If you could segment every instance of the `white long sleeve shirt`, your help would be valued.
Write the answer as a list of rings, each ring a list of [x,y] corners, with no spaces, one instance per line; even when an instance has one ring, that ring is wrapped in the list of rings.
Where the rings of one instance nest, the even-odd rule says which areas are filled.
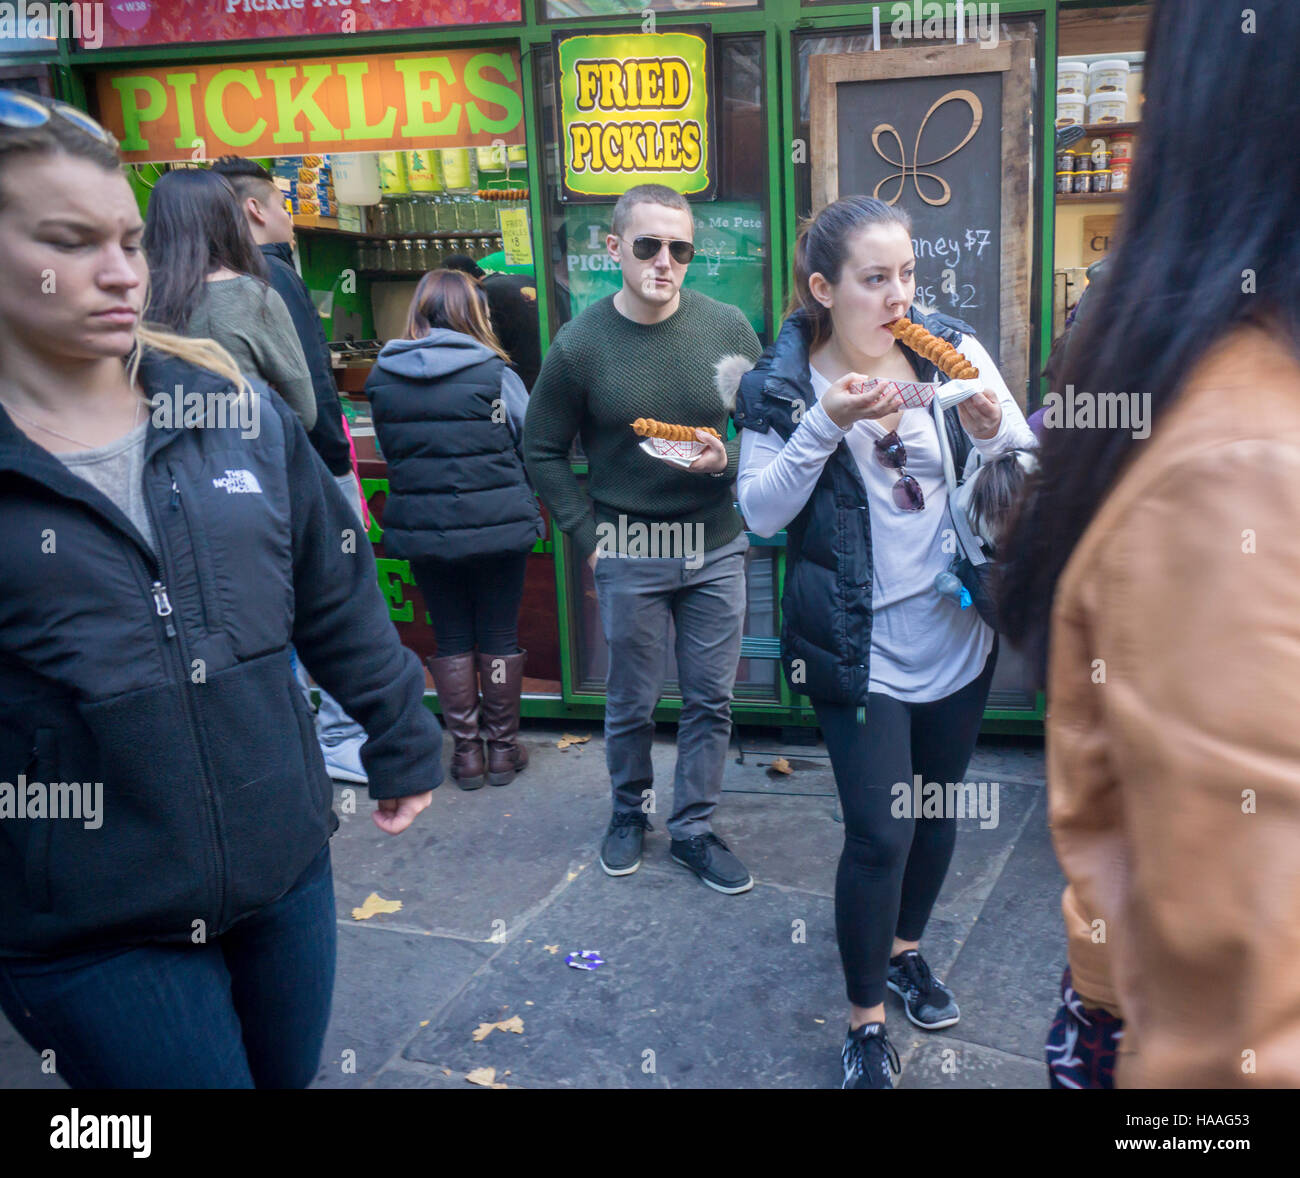
[[[875,458],[874,443],[887,433],[877,421],[863,419],[844,431],[832,421],[819,402],[830,381],[810,366],[810,379],[816,400],[785,444],[774,432],[743,431],[738,479],[739,504],[749,530],[768,537],[786,527],[803,509],[827,461],[841,441],[847,441],[867,489],[873,564],[872,624],[869,689],[911,703],[933,702],[950,695],[979,676],[992,646],[993,632],[973,607],[964,609],[934,590],[935,575],[948,569],[954,553],[944,550],[945,531],[952,528],[937,429],[928,409],[905,409],[896,430],[907,451],[906,471],[920,484],[926,507],[920,512],[904,512],[894,504],[892,490],[901,473],[884,466]],[[999,430],[992,438],[970,440],[987,459],[1013,448],[1033,448],[1037,443],[1020,409],[983,346],[968,334],[957,349],[979,368],[981,384],[999,397],[1003,412]]]

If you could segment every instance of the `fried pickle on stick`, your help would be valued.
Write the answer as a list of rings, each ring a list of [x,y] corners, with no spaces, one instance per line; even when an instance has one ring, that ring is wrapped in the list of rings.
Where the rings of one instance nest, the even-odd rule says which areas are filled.
[[[944,375],[952,379],[977,379],[980,371],[973,365],[951,344],[937,337],[921,326],[904,317],[892,321],[888,326],[896,338],[918,354],[934,363]]]
[[[695,434],[696,427],[659,422],[653,419],[638,418],[632,423],[632,427],[637,434],[644,437],[651,437],[680,442],[693,441],[697,440]],[[720,439],[719,432],[711,427],[697,427],[704,431]]]

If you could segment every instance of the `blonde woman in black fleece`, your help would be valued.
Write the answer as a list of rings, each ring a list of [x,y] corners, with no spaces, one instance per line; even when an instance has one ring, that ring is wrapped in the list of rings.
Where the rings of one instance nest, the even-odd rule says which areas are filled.
[[[376,825],[393,835],[409,826],[440,779],[440,730],[423,705],[423,673],[388,621],[368,543],[348,554],[338,537],[356,521],[297,420],[281,401],[251,387],[221,347],[141,326],[149,272],[141,247],[142,223],[111,136],[78,110],[0,90],[0,253],[7,265],[0,291],[0,583],[0,1007],[33,1050],[53,1052],[59,1075],[75,1088],[306,1087],[317,1069],[333,991],[336,927],[329,847],[333,793],[290,668],[290,646],[370,733],[365,755]],[[157,424],[149,400],[179,388],[212,408],[200,422]],[[238,397],[257,398],[261,428],[255,438],[226,422],[225,406]]]

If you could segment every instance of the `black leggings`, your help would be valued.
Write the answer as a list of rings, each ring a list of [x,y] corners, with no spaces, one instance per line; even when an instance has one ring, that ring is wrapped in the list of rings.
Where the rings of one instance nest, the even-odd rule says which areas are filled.
[[[948,697],[931,703],[909,704],[879,693],[868,694],[865,724],[858,722],[858,707],[812,700],[829,753],[845,819],[845,842],[837,871],[835,905],[837,937],[850,1003],[868,1008],[884,1001],[886,974],[894,936],[906,941],[919,941],[945,878],[955,842],[955,816],[917,817],[893,817],[894,784],[905,783],[911,799],[914,775],[941,785],[962,780],[974,749],[997,656],[997,640],[979,677]]]
[[[432,560],[411,562],[412,573],[431,617],[437,643],[437,657],[465,654],[477,648],[482,654],[511,655],[518,651],[518,619],[524,584],[528,553],[505,553],[450,562]]]

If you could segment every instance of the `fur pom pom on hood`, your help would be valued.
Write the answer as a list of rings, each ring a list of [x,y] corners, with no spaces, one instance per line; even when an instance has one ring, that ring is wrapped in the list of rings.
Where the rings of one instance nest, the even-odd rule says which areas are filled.
[[[754,362],[744,355],[734,354],[721,358],[715,366],[715,384],[723,405],[729,412],[733,411],[741,380],[746,372],[753,368]]]

